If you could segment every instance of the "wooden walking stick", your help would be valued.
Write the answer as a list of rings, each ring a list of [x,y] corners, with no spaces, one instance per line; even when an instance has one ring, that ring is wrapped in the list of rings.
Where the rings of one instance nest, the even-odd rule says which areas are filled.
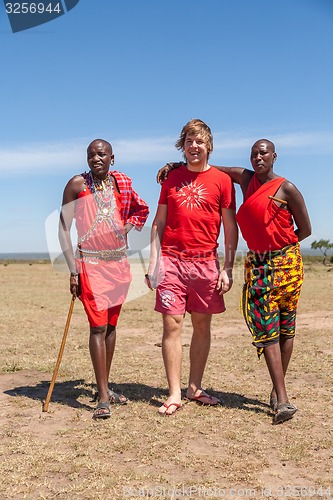
[[[62,341],[53,375],[47,395],[46,399],[43,406],[43,412],[47,412],[49,404],[55,383],[58,371],[61,361],[64,350],[65,345],[68,332],[71,318],[73,310],[75,298],[76,297],[72,296],[66,323],[65,327]]]

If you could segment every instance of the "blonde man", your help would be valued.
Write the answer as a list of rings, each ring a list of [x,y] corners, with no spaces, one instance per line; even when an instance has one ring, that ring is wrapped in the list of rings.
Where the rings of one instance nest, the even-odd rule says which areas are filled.
[[[229,176],[214,169],[208,163],[209,156],[213,149],[213,140],[211,130],[203,121],[196,119],[186,123],[175,146],[183,152],[186,163],[171,173],[162,186],[157,212],[152,226],[151,241],[151,252],[148,273],[146,277],[147,285],[152,289],[157,285],[155,310],[163,314],[163,327],[162,350],[169,390],[169,398],[159,409],[161,415],[171,415],[181,407],[181,371],[182,355],[181,332],[185,311],[190,314],[193,327],[193,332],[190,350],[190,365],[189,383],[186,394],[187,399],[207,405],[219,404],[219,400],[203,391],[201,384],[210,348],[212,315],[225,311],[223,295],[230,290],[232,283],[232,270],[238,239],[238,232],[235,217],[235,195],[233,185]],[[220,271],[217,252],[221,223],[223,223],[225,256],[223,269]]]

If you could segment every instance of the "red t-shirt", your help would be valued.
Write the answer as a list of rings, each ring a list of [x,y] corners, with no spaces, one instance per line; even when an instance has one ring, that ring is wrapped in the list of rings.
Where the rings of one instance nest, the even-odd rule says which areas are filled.
[[[188,170],[185,165],[173,170],[163,184],[158,204],[166,204],[168,208],[166,225],[162,240],[162,254],[188,260],[211,260],[215,258],[218,245],[217,240],[219,236],[221,223],[221,208],[229,208],[235,211],[235,192],[233,184],[229,176],[214,168],[210,168],[203,172],[195,172]]]

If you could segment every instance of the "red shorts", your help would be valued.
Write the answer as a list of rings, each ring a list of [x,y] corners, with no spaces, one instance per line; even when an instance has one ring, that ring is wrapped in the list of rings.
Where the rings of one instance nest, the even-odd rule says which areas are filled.
[[[186,311],[190,313],[194,312],[208,314],[217,314],[225,311],[224,299],[219,294],[216,288],[219,275],[219,263],[217,260],[195,261],[186,261],[174,258],[163,256],[161,261],[156,292],[156,301],[155,310],[162,313],[176,315],[183,315]]]

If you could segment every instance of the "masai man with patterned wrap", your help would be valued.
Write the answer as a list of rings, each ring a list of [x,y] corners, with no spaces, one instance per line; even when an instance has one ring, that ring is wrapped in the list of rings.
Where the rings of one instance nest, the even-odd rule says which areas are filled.
[[[280,423],[291,418],[297,410],[296,406],[289,402],[285,384],[285,377],[293,349],[297,306],[303,281],[303,266],[299,242],[311,234],[311,225],[303,197],[297,188],[286,179],[277,175],[272,169],[277,157],[274,144],[270,141],[261,139],[252,146],[250,157],[253,171],[236,168],[229,170],[231,177],[242,186],[244,201],[237,214],[237,220],[243,236],[249,247],[249,251],[245,260],[245,283],[243,293],[243,313],[259,355],[264,354],[273,385],[270,398],[270,405],[274,412],[274,423]]]
[[[143,227],[149,213],[148,206],[133,189],[131,179],[121,172],[108,170],[115,163],[111,144],[104,140],[96,139],[87,148],[87,159],[90,171],[73,177],[65,187],[59,227],[59,240],[70,271],[70,290],[74,297],[78,296],[84,306],[90,326],[89,348],[98,388],[98,405],[94,412],[94,418],[105,418],[110,416],[110,402],[127,403],[127,398],[112,391],[108,386],[110,369],[116,343],[116,327],[122,305],[125,301],[131,280],[131,274],[126,252],[127,248],[127,233],[134,227],[139,230]],[[75,218],[78,237],[77,249],[74,256],[70,232],[73,220]]]
[[[277,175],[272,169],[277,157],[274,144],[266,139],[260,139],[252,147],[250,156],[253,171],[238,167],[215,167],[223,172],[229,174],[234,182],[240,184],[245,199],[238,211],[236,218],[249,250],[245,260],[245,283],[242,296],[243,314],[259,356],[264,354],[273,385],[270,397],[270,406],[274,412],[273,423],[280,423],[292,418],[297,408],[289,402],[285,384],[285,377],[293,349],[297,305],[303,280],[303,266],[299,242],[311,235],[311,226],[306,206],[302,195],[295,185],[286,179]],[[161,182],[170,168],[177,168],[179,164],[170,164],[159,171],[157,179]]]

